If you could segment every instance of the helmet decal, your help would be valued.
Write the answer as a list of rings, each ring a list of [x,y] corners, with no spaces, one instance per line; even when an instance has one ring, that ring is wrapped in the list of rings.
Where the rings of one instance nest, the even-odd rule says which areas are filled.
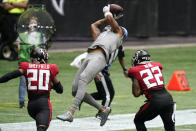
[[[132,66],[135,66],[141,63],[141,62],[150,61],[150,53],[149,55],[148,51],[144,50],[137,50],[133,56],[132,59]]]

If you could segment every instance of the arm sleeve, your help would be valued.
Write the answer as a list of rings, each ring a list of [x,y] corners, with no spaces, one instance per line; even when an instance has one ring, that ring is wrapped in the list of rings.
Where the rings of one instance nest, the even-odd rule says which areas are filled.
[[[22,75],[22,73],[18,70],[16,70],[12,72],[6,74],[0,78],[0,83],[3,83],[15,78],[16,78]]]
[[[63,87],[60,82],[59,80],[59,83],[55,84],[53,82],[53,85],[51,85],[52,89],[54,89],[57,93],[62,94],[63,92]]]

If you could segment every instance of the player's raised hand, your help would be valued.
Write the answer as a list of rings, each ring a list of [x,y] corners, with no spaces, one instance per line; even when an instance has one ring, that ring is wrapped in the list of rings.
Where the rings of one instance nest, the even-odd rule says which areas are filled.
[[[110,11],[110,5],[108,3],[108,5],[103,7],[103,12],[105,17],[110,14],[111,16],[112,14]]]
[[[110,10],[110,5],[108,3],[108,5],[103,7],[103,13],[109,12]]]

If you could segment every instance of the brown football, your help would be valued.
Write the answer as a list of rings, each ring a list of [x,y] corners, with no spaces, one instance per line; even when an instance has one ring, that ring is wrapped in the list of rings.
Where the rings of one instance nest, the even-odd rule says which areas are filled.
[[[114,14],[117,14],[123,12],[123,8],[119,5],[115,4],[110,4],[110,12]]]

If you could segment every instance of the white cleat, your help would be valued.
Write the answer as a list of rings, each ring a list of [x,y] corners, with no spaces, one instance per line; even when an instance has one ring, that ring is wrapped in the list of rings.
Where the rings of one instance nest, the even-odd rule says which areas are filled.
[[[70,111],[68,111],[64,114],[60,115],[59,114],[56,118],[61,120],[64,121],[72,122],[73,120],[73,116]]]

